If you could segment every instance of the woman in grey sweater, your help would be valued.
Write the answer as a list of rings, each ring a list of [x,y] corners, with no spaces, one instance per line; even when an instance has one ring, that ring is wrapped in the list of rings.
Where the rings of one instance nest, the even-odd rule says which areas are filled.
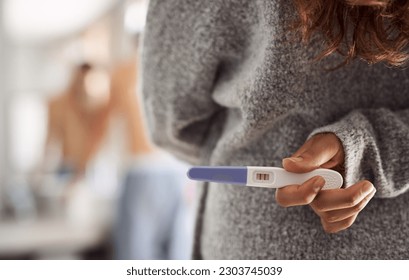
[[[197,0],[151,0],[144,39],[142,89],[149,128],[154,142],[192,164],[211,165],[284,166],[288,171],[303,172],[320,167],[332,168],[343,172],[346,189],[322,192],[323,178],[314,178],[300,186],[288,186],[278,191],[256,188],[239,188],[233,185],[203,184],[200,188],[193,258],[211,259],[394,259],[409,258],[409,192],[409,127],[409,71],[388,65],[402,64],[408,58],[402,50],[407,46],[407,20],[402,20],[408,9],[407,1],[271,0],[248,1],[244,0],[205,1]],[[386,27],[376,30],[380,26],[370,19],[383,20]],[[401,29],[388,29],[386,23],[393,27],[393,22],[398,22]],[[308,40],[308,45],[296,39],[299,34]],[[387,22],[388,14],[401,20]],[[384,30],[390,30],[395,37],[385,34]]]

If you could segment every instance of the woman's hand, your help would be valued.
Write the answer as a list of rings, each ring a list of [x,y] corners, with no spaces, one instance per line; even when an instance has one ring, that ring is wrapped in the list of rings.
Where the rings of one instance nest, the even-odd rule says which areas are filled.
[[[358,214],[367,204],[374,195],[376,191],[373,185],[368,181],[361,181],[345,189],[327,190],[320,191],[326,182],[322,177],[317,176],[307,181],[301,185],[295,185],[287,186],[276,191],[276,199],[278,204],[284,207],[303,205],[310,205],[316,214],[320,217],[322,225],[325,231],[329,233],[335,233],[350,227],[354,222]],[[291,157],[283,160],[283,166],[288,172],[300,173],[309,172],[318,168],[330,168],[343,173],[344,156],[345,156],[342,144],[335,134],[329,133],[323,133],[314,136],[304,143],[304,145]]]

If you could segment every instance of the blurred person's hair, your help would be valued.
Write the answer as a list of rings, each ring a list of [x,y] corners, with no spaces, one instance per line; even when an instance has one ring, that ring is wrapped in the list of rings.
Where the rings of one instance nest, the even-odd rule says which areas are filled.
[[[91,64],[90,64],[86,62],[82,63],[78,66],[78,69],[82,72],[87,72],[92,69],[92,68]]]
[[[293,0],[298,12],[298,19],[293,27],[300,32],[304,42],[308,42],[313,34],[317,32],[321,33],[324,37],[327,45],[317,59],[321,59],[331,54],[336,52],[342,55],[345,59],[343,64],[347,64],[356,58],[362,59],[371,64],[379,62],[384,62],[393,66],[402,66],[408,61],[409,56],[406,50],[409,40],[409,1],[405,0]]]
[[[82,80],[89,71],[93,69],[92,65],[86,62],[82,62],[84,63],[79,64],[74,67],[71,79],[68,90],[69,95],[74,95],[74,96],[78,94],[78,91],[81,87],[83,82]]]

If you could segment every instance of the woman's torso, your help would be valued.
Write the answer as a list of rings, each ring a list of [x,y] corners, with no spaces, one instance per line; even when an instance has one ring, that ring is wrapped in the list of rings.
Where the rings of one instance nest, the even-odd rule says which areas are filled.
[[[264,1],[239,6],[236,1],[230,1],[229,11],[224,16],[239,14],[243,17],[231,16],[224,24],[238,35],[226,39],[226,57],[213,92],[213,99],[227,110],[227,117],[222,134],[216,143],[209,144],[210,165],[246,165],[281,166],[282,158],[287,157],[302,145],[308,135],[315,129],[335,122],[353,110],[369,108],[386,108],[393,110],[408,108],[409,96],[406,92],[409,84],[409,72],[404,69],[392,69],[380,64],[371,66],[359,60],[333,71],[325,71],[343,61],[341,57],[335,55],[319,63],[310,62],[324,46],[317,36],[307,47],[293,40],[288,30],[288,18],[294,18],[295,12],[289,1]],[[203,219],[199,221],[201,233],[199,248],[201,257],[211,259],[229,258],[236,259],[318,259],[323,258],[340,259],[363,258],[409,258],[409,244],[405,236],[409,231],[409,195],[405,194],[393,199],[374,199],[364,210],[350,229],[335,235],[328,235],[322,230],[319,219],[309,207],[280,208],[275,202],[274,190],[254,188],[240,188],[228,185],[211,184],[204,192]]]

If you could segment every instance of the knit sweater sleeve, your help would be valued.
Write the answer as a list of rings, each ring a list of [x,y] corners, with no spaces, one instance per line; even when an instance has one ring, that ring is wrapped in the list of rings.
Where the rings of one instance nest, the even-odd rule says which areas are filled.
[[[346,186],[353,184],[362,179],[367,179],[373,182],[378,191],[376,196],[385,198],[397,196],[409,190],[409,109],[405,109],[400,111],[394,111],[384,108],[378,109],[365,109],[352,111],[342,119],[337,122],[313,131],[311,136],[318,133],[329,132],[336,134],[341,141],[345,151],[345,166],[346,172],[345,176]]]
[[[210,10],[206,10],[206,1],[178,0],[151,0],[148,12],[146,28],[143,40],[142,61],[142,88],[143,102],[150,136],[154,143],[184,160],[194,164],[199,162],[208,130],[212,124],[213,117],[222,108],[214,102],[211,95],[216,75],[218,63],[216,43],[213,34],[215,29]]]

